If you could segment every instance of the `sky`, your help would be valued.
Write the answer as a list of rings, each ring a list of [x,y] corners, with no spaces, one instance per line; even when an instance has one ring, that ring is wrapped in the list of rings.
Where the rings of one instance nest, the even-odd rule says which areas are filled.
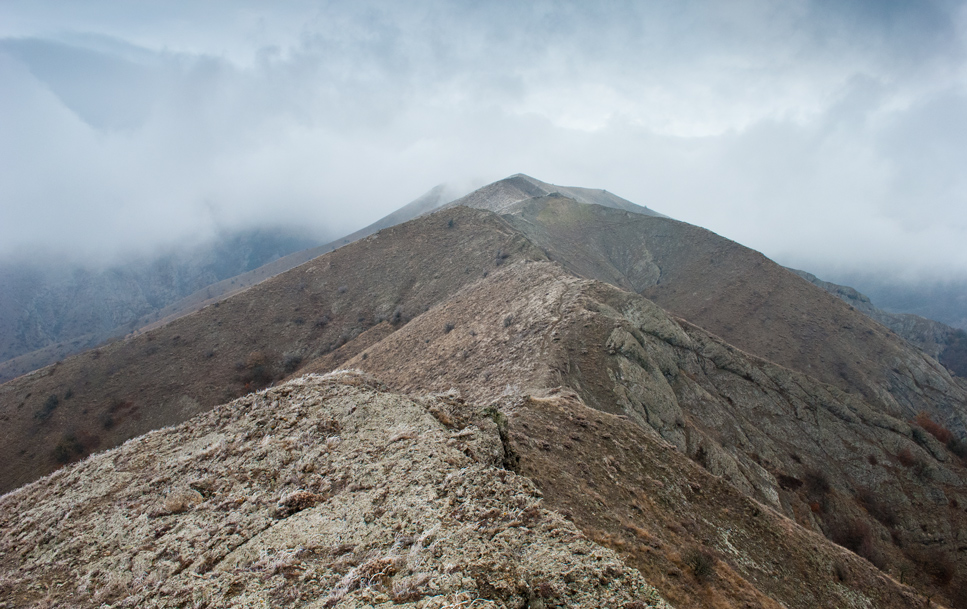
[[[554,184],[603,188],[680,220],[708,228],[785,263],[828,277],[847,272],[883,273],[901,280],[967,278],[967,8],[964,2],[869,0],[577,2],[392,2],[104,1],[0,0],[0,259],[49,251],[75,261],[111,261],[143,250],[263,223],[291,223],[332,237],[364,226],[444,182],[461,192],[519,172]]]

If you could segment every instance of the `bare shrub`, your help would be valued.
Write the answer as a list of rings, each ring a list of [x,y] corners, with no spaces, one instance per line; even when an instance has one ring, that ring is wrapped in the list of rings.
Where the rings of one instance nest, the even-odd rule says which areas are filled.
[[[863,557],[879,569],[885,569],[887,562],[885,556],[877,546],[869,524],[861,519],[849,517],[833,521],[828,527],[828,535],[829,539]]]
[[[939,441],[946,445],[954,438],[953,433],[948,429],[932,420],[928,413],[922,411],[915,417],[915,423],[932,435]]]
[[[938,586],[946,586],[950,584],[957,570],[956,565],[948,554],[936,548],[926,548],[921,546],[907,551],[906,555],[926,572],[934,581]]]
[[[911,467],[917,463],[918,459],[914,456],[912,452],[908,447],[905,447],[897,453],[896,457],[899,462],[906,467]]]
[[[288,352],[283,354],[282,366],[284,371],[288,373],[294,372],[301,365],[303,358],[301,354],[294,352]]]
[[[72,432],[64,435],[60,441],[55,447],[52,452],[54,459],[59,463],[66,464],[76,457],[84,454],[84,447],[78,439]]]
[[[805,472],[803,479],[803,483],[808,497],[815,498],[821,498],[828,494],[830,490],[830,483],[827,474],[820,470],[810,469]]]
[[[710,551],[704,548],[696,548],[689,551],[684,555],[683,560],[698,580],[702,582],[706,582],[711,579],[715,572],[716,559]]]
[[[60,400],[57,395],[51,394],[45,401],[42,407],[33,414],[35,418],[41,421],[46,421],[52,414],[54,410],[58,407]]]
[[[249,353],[244,363],[236,364],[236,367],[240,372],[239,380],[245,385],[247,389],[264,387],[271,383],[274,379],[274,374],[268,358],[265,353],[259,350],[256,350]]]
[[[861,504],[868,513],[885,526],[890,528],[895,527],[898,523],[896,515],[888,503],[881,500],[868,488],[860,488],[856,494],[856,499]]]
[[[951,440],[947,442],[947,448],[955,455],[961,459],[967,461],[967,442],[953,437]]]

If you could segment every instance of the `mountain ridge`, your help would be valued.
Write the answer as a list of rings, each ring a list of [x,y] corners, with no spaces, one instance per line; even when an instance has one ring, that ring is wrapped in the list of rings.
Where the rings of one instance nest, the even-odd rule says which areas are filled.
[[[388,391],[415,397],[452,392],[496,422],[505,468],[526,473],[585,535],[618,552],[675,606],[743,606],[909,606],[916,594],[956,603],[967,589],[967,571],[960,548],[967,544],[967,471],[964,432],[965,390],[939,363],[844,302],[747,248],[708,231],[666,218],[579,202],[557,191],[512,202],[534,183],[517,180],[489,189],[499,195],[491,210],[457,205],[384,229],[168,324],[0,385],[0,420],[14,432],[0,449],[0,478],[6,490],[151,429],[182,423],[242,394],[283,380],[350,367],[378,377]],[[794,581],[782,584],[781,553],[796,552]],[[731,519],[743,523],[742,543],[720,533]],[[691,561],[710,565],[715,580],[701,581]],[[678,464],[660,474],[649,460],[665,458]],[[799,549],[775,542],[784,534],[804,541]],[[697,515],[681,512],[680,497],[697,506]],[[455,406],[444,418],[465,416],[464,406]],[[629,492],[648,487],[654,499]],[[905,577],[917,590],[896,584]],[[810,550],[824,557],[810,563]]]

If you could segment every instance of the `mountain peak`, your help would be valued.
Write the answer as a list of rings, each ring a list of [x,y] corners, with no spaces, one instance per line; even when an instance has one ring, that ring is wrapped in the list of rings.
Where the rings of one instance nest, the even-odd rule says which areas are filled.
[[[487,185],[444,206],[448,207],[460,205],[484,209],[498,213],[506,213],[512,205],[530,199],[551,195],[556,193],[580,203],[598,205],[649,216],[667,217],[646,207],[638,205],[602,189],[560,186],[544,182],[522,173],[518,173]]]

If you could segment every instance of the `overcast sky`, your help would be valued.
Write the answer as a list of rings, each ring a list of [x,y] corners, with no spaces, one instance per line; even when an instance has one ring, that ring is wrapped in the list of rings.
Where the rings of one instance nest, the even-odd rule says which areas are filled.
[[[837,270],[889,271],[904,276],[967,277],[967,15],[964,2],[883,0],[651,2],[192,2],[4,1],[0,2],[0,256],[50,247],[78,259],[108,256],[260,222],[285,220],[341,234],[365,225],[445,181],[465,189],[521,172],[551,183],[600,188],[746,244],[781,262],[828,275]]]

